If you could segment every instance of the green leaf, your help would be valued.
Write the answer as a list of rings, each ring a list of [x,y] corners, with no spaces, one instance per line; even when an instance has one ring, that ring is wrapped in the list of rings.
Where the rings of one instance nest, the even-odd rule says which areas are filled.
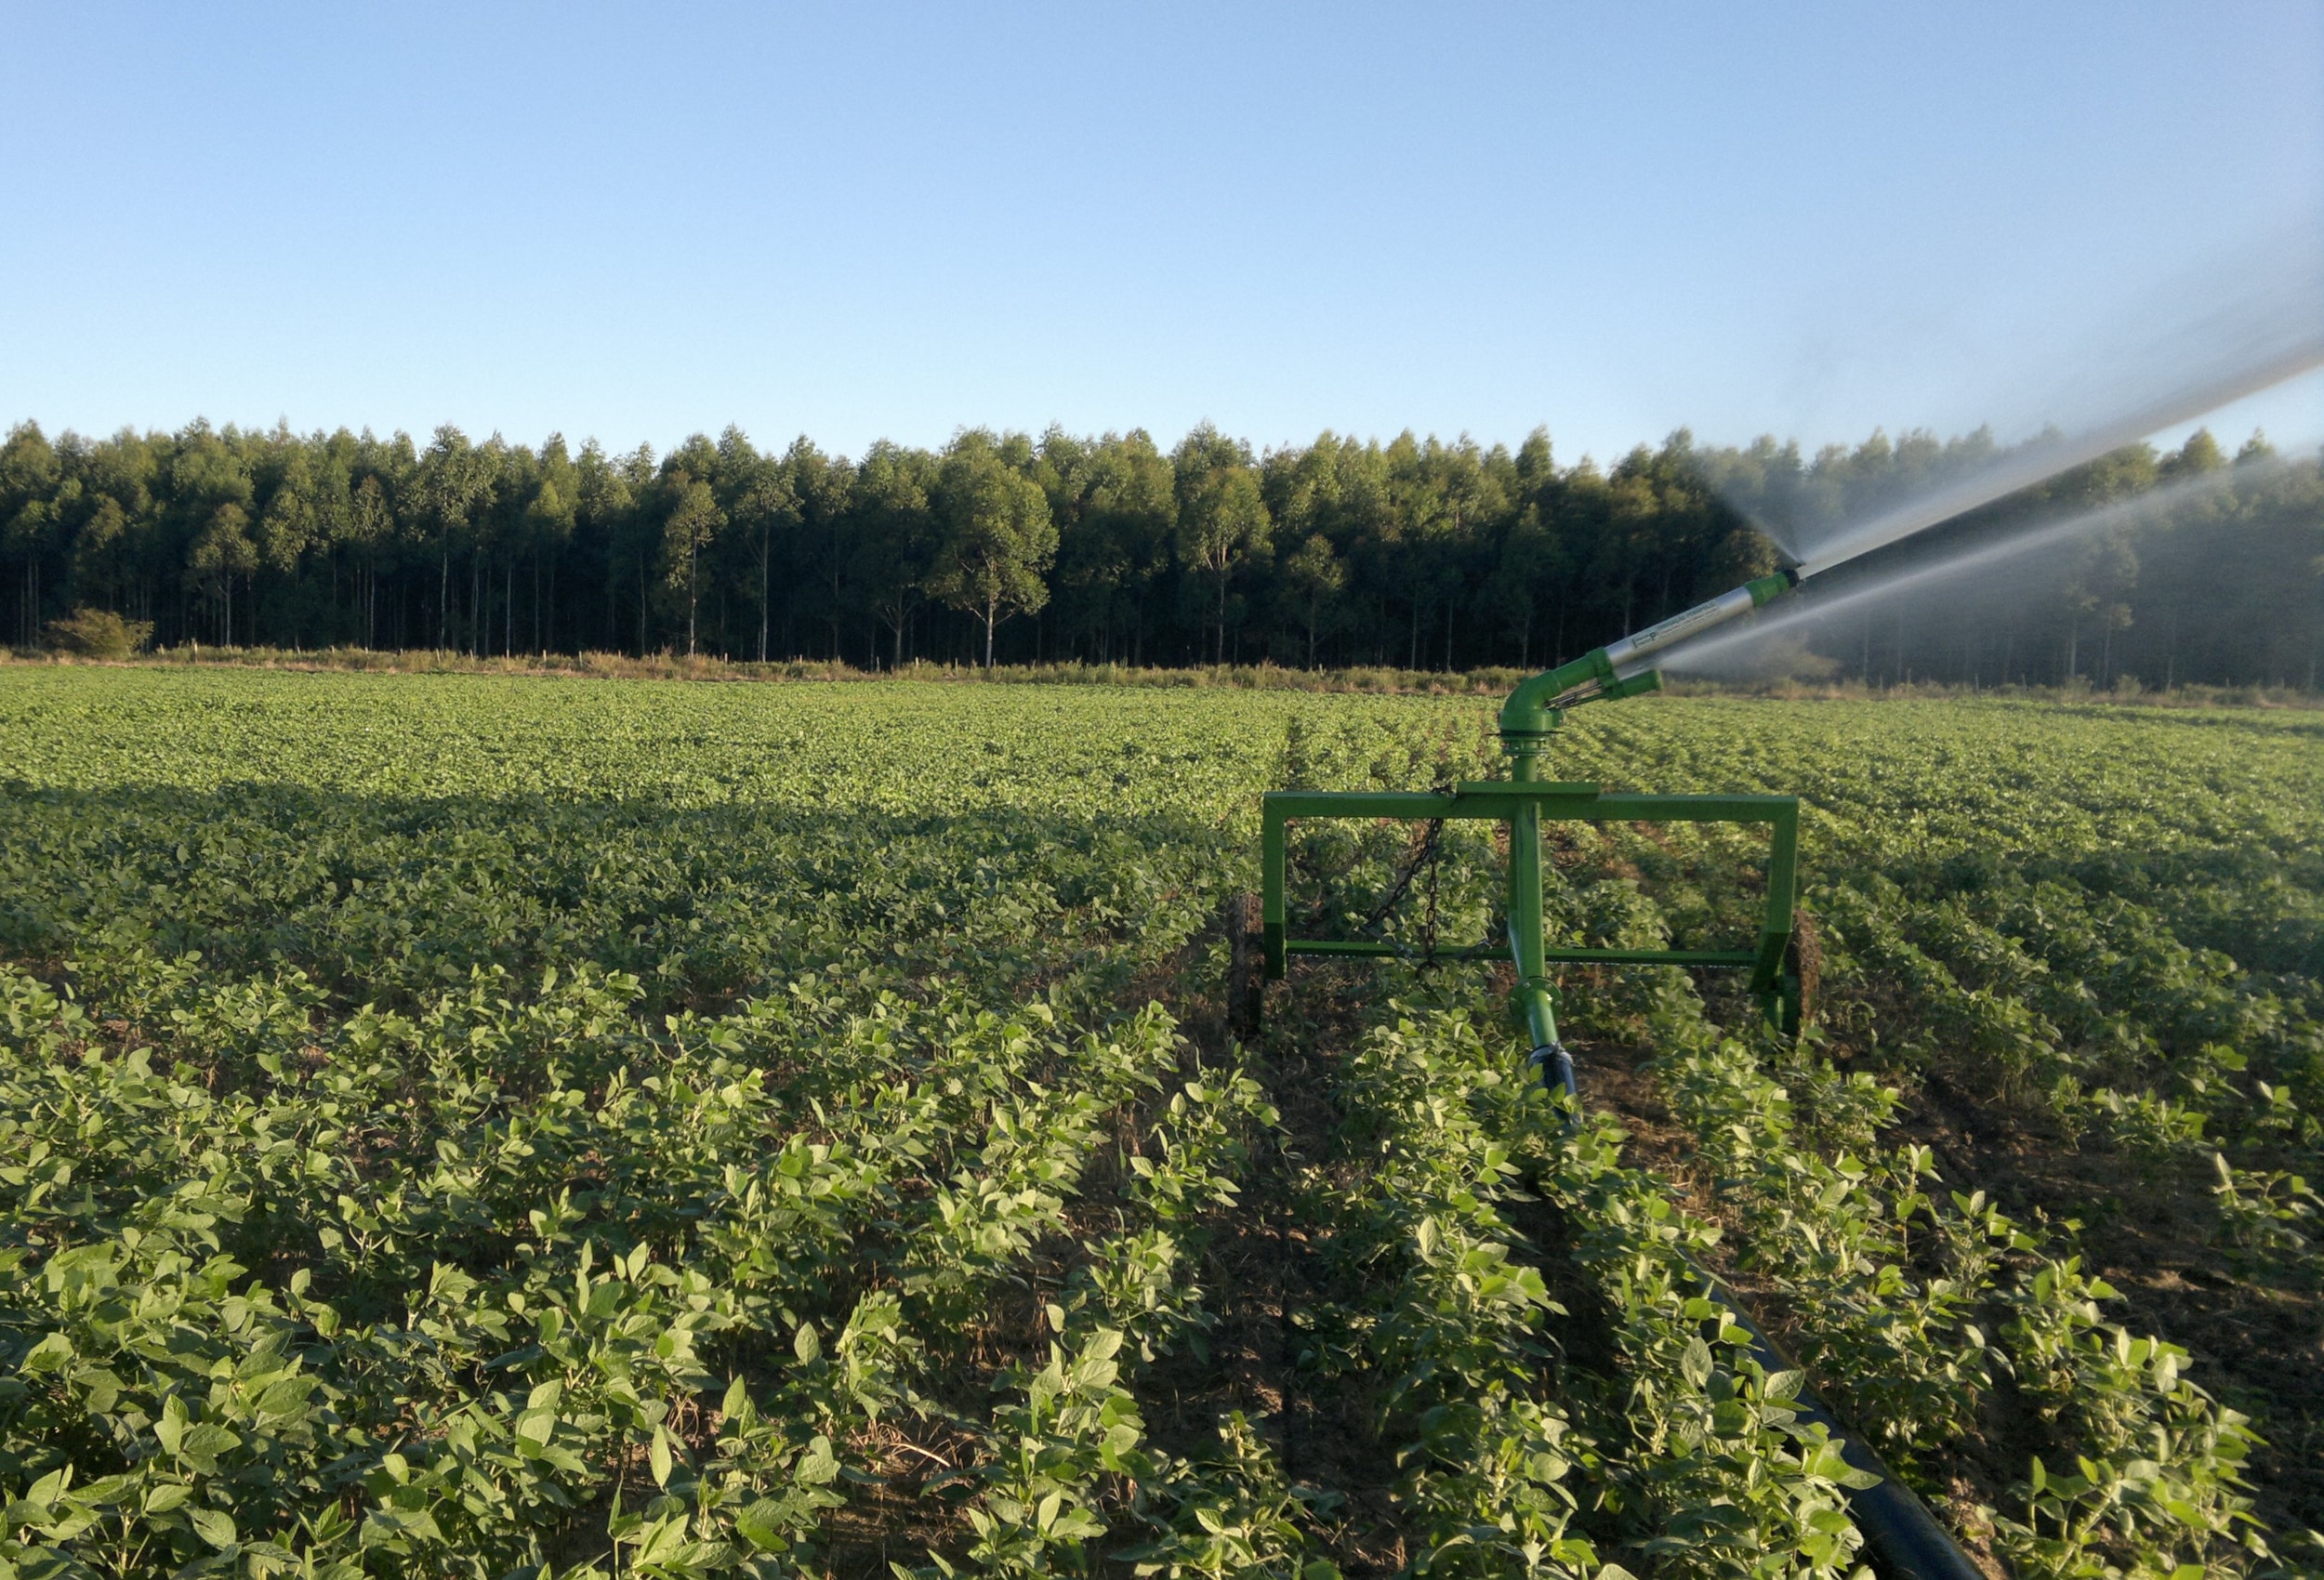
[[[736,1532],[761,1551],[779,1552],[786,1550],[790,1545],[785,1534],[786,1525],[785,1506],[774,1498],[760,1498],[744,1508],[736,1516],[734,1524]]]
[[[20,1363],[21,1368],[26,1374],[39,1375],[62,1368],[74,1358],[74,1350],[69,1338],[62,1332],[51,1332],[27,1352]]]
[[[161,1415],[154,1422],[155,1435],[165,1453],[174,1455],[178,1454],[191,1417],[178,1395],[172,1394],[165,1402]]]
[[[424,1509],[404,1509],[390,1505],[373,1508],[366,1517],[359,1536],[359,1546],[363,1548],[385,1547],[407,1551],[412,1541],[442,1541],[442,1534],[431,1514]]]
[[[793,1471],[794,1481],[802,1485],[823,1485],[838,1478],[839,1468],[829,1440],[819,1433],[812,1440],[808,1448],[800,1456]]]

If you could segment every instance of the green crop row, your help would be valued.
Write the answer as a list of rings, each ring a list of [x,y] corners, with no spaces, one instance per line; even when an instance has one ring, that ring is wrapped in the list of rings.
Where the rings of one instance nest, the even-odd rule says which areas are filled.
[[[2052,1470],[2035,1455],[2014,1514],[1997,1518],[1998,1545],[2027,1575],[2171,1574],[2271,1553],[2251,1510],[2244,1468],[2256,1441],[2246,1420],[2185,1377],[2185,1350],[2103,1319],[2099,1303],[2116,1292],[1978,1196],[1945,1192],[1925,1147],[1839,1147],[1828,1156],[1800,1138],[1787,1092],[1744,1045],[1722,1040],[1682,1004],[1657,1020],[1661,1086],[1700,1146],[1696,1161],[1736,1219],[1739,1263],[1771,1285],[1793,1317],[1804,1361],[1894,1463],[1909,1470],[1953,1451],[1977,1428],[1979,1405],[2003,1376],[2050,1425],[2068,1471]],[[1895,1097],[1857,1076],[1856,1106],[1877,1119]]]
[[[1994,1518],[2001,1547],[2040,1573],[2258,1572],[2284,1429],[2244,1424],[2093,1270],[2068,1231],[2000,1194],[1954,1196],[1894,1129],[1925,1078],[2053,1146],[2126,1161],[2188,1203],[2243,1291],[2305,1311],[2317,1284],[2324,900],[2311,810],[2324,793],[2314,725],[2247,715],[2131,718],[2018,705],[1677,703],[1576,717],[1556,771],[1651,789],[1801,791],[1811,905],[1826,921],[1829,1055],[1727,1041],[1751,1012],[1718,980],[1581,970],[1565,986],[1578,1034],[1646,1045],[1711,1196],[1691,1212],[1594,1118],[1574,1133],[1522,1073],[1481,974],[1331,968],[1293,987],[1340,1007],[1237,1057],[1213,1031],[1221,902],[1251,880],[1257,794],[1276,784],[1413,787],[1496,771],[1486,707],[1468,700],[894,687],[705,688],[412,678],[24,670],[0,693],[0,1562],[25,1575],[877,1573],[1329,1574],[1395,1546],[1416,1573],[1850,1573],[1864,1559],[1837,1450],[1791,1409],[1797,1376],[1764,1371],[1695,1265],[1729,1253],[1784,1309],[1819,1381],[1910,1477],[1940,1485],[2004,1399],[2043,1437]],[[1295,926],[1426,950],[1496,936],[1500,859],[1489,827],[1312,826],[1294,846]],[[1755,925],[1757,843],[1736,830],[1558,827],[1550,914],[1570,941],[1713,943]],[[1314,1298],[1283,1313],[1308,1358],[1259,1388],[1179,1401],[1236,1310],[1219,1260],[1260,1183],[1313,1245]],[[1360,1394],[1387,1485],[1293,1483],[1275,1389]],[[1328,1133],[1285,1134],[1275,1057],[1327,1078]]]
[[[1500,1035],[1486,1037],[1464,1010],[1414,1011],[1374,1032],[1351,1061],[1345,1087],[1353,1139],[1378,1152],[1367,1190],[1338,1208],[1343,1255],[1404,1270],[1364,1315],[1366,1360],[1399,1373],[1389,1401],[1418,1433],[1404,1454],[1437,1544],[1414,1567],[1459,1573],[1601,1573],[1589,1531],[1654,1573],[1840,1576],[1854,1573],[1862,1537],[1845,1511],[1845,1488],[1862,1484],[1820,1426],[1801,1420],[1791,1405],[1801,1376],[1764,1369],[1730,1310],[1709,1297],[1694,1259],[1717,1232],[1674,1205],[1661,1181],[1621,1164],[1619,1130],[1599,1120],[1568,1136],[1561,1114]],[[1575,1228],[1570,1253],[1612,1317],[1619,1370],[1588,1376],[1561,1355],[1541,1317],[1565,1314],[1519,1252],[1539,1257],[1503,1216],[1506,1204],[1542,1198]]]

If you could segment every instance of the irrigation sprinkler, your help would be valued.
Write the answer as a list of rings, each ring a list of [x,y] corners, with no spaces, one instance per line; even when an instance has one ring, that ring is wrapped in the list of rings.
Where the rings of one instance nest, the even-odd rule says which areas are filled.
[[[1814,943],[1795,908],[1798,798],[1786,796],[1608,793],[1596,784],[1550,780],[1542,770],[1550,744],[1572,708],[1659,690],[1660,672],[1639,666],[1652,655],[1778,598],[1797,585],[1797,575],[1783,571],[1759,579],[1520,684],[1499,710],[1499,736],[1511,766],[1508,779],[1463,782],[1446,792],[1271,791],[1262,800],[1262,885],[1256,951],[1244,917],[1233,928],[1236,978],[1230,998],[1240,1030],[1255,1031],[1261,999],[1258,965],[1270,981],[1285,977],[1290,956],[1382,957],[1405,953],[1387,941],[1293,939],[1287,927],[1287,826],[1295,820],[1492,821],[1507,827],[1506,951],[1516,972],[1511,1005],[1531,1037],[1531,1060],[1547,1083],[1578,1101],[1574,1068],[1557,1030],[1558,993],[1548,969],[1558,964],[1657,964],[1750,970],[1749,989],[1773,1023],[1795,1034],[1809,1012],[1816,966]],[[1732,950],[1604,949],[1552,944],[1545,936],[1541,825],[1553,821],[1761,824],[1771,830],[1764,913],[1755,944]],[[1488,959],[1503,953],[1499,943],[1433,951],[1437,959]]]
[[[1460,783],[1443,792],[1270,792],[1262,797],[1262,889],[1254,928],[1250,895],[1235,895],[1228,919],[1232,951],[1231,1019],[1242,1035],[1258,1031],[1264,980],[1282,980],[1291,956],[1395,957],[1407,952],[1387,941],[1293,939],[1287,928],[1287,825],[1295,820],[1492,821],[1507,827],[1506,953],[1516,971],[1511,1007],[1531,1038],[1530,1062],[1548,1086],[1565,1093],[1569,1125],[1579,1117],[1574,1064],[1557,1031],[1558,993],[1547,971],[1556,964],[1638,964],[1749,969],[1749,988],[1768,1019],[1790,1035],[1810,1017],[1820,958],[1811,925],[1795,907],[1799,800],[1790,796],[1607,793],[1596,784],[1550,780],[1542,772],[1549,745],[1572,708],[1658,691],[1661,675],[1644,660],[1785,595],[1800,584],[1801,573],[1788,569],[1759,579],[1519,684],[1499,710],[1499,737],[1511,767],[1508,779]],[[1764,909],[1755,947],[1728,950],[1642,950],[1589,948],[1549,943],[1544,928],[1541,830],[1545,821],[1765,824],[1771,831]],[[1796,1397],[1800,1416],[1831,1430],[1849,1464],[1878,1480],[1849,1494],[1851,1510],[1887,1573],[1917,1580],[1980,1580],[1980,1573],[1922,1504],[1864,1442],[1803,1387]],[[1698,1267],[1706,1287],[1738,1317],[1760,1363],[1771,1372],[1798,1369],[1717,1279]],[[1433,958],[1493,959],[1503,944],[1433,949]]]

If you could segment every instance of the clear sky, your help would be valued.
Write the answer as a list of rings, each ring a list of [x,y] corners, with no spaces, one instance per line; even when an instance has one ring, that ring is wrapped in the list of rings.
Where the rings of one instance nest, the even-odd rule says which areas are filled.
[[[619,448],[738,424],[764,445],[804,432],[852,454],[878,436],[932,445],[962,425],[1150,429],[1167,444],[1200,418],[1263,445],[1411,428],[1512,441],[1546,423],[1563,457],[1616,453],[1684,424],[1720,442],[1772,431],[1815,442],[1917,426],[2021,432],[2070,404],[2089,348],[2188,321],[2239,260],[2324,223],[2324,4],[1667,7],[423,7],[0,4],[0,418],[90,430],[212,421],[590,436]],[[2231,415],[2222,428],[2324,439],[2324,382],[2312,377]]]

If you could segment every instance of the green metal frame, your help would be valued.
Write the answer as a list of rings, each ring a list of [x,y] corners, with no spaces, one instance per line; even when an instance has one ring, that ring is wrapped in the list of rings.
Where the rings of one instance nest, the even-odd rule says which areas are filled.
[[[1785,968],[1792,928],[1798,836],[1798,799],[1782,796],[1606,794],[1594,784],[1549,781],[1540,772],[1547,747],[1572,707],[1639,695],[1660,689],[1659,671],[1635,667],[1642,658],[1781,597],[1798,584],[1796,573],[1783,572],[1758,578],[1723,596],[1522,682],[1503,703],[1498,723],[1512,771],[1508,781],[1465,782],[1446,793],[1274,792],[1263,796],[1262,930],[1265,975],[1280,980],[1292,954],[1364,957],[1400,954],[1390,944],[1289,940],[1286,925],[1286,827],[1292,818],[1495,821],[1509,826],[1508,949],[1517,972],[1512,1005],[1533,1034],[1533,1060],[1577,1099],[1571,1062],[1556,1034],[1556,991],[1546,972],[1555,963],[1629,963],[1751,968],[1750,987],[1772,1021],[1796,1034],[1803,1009],[1801,980]],[[1757,949],[1736,951],[1604,950],[1547,947],[1543,925],[1540,824],[1545,820],[1765,823],[1773,828],[1765,915]],[[1487,958],[1499,951],[1484,946],[1437,952],[1457,958]]]
[[[1508,953],[1518,973],[1512,1004],[1528,1025],[1537,1050],[1559,1050],[1554,988],[1546,972],[1552,963],[1657,964],[1751,968],[1750,989],[1773,1021],[1796,1031],[1800,1013],[1800,983],[1783,968],[1792,926],[1798,840],[1798,798],[1760,795],[1660,795],[1604,792],[1595,784],[1535,780],[1536,751],[1518,748],[1513,780],[1461,783],[1449,793],[1278,791],[1262,799],[1262,928],[1266,976],[1281,980],[1292,955],[1376,958],[1402,953],[1389,943],[1299,940],[1288,937],[1286,925],[1287,828],[1292,819],[1470,820],[1501,822],[1509,826]],[[1727,951],[1591,949],[1547,945],[1543,925],[1540,828],[1544,821],[1764,823],[1772,828],[1765,914],[1756,949]],[[1502,953],[1498,946],[1480,945],[1436,951],[1439,958],[1491,958]]]

